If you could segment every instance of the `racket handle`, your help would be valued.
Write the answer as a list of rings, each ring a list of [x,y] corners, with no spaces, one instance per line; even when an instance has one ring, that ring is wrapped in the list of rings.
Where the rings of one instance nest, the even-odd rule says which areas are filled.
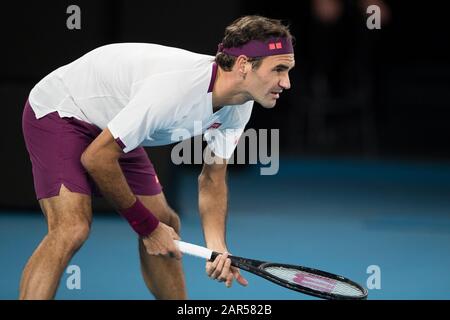
[[[207,248],[189,243],[177,240],[174,240],[178,247],[181,252],[187,254],[202,258],[204,258],[210,260],[212,255],[213,251]]]

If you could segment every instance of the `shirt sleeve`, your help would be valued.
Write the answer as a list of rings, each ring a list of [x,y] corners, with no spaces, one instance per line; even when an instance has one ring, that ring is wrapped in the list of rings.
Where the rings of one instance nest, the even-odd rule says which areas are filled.
[[[173,82],[170,86],[170,79],[157,77],[154,77],[141,85],[127,105],[109,122],[107,126],[116,141],[118,141],[125,153],[131,151],[137,147],[145,140],[152,140],[152,134],[159,129],[164,128],[171,125],[174,120],[174,115],[178,107],[178,102],[177,95],[173,94]]]
[[[219,128],[212,128],[205,130],[204,137],[207,142],[209,147],[214,153],[217,156],[224,159],[230,159],[246,126],[250,118],[253,104],[253,100],[241,106],[230,106],[227,108],[233,108],[231,112],[226,116],[225,120]]]

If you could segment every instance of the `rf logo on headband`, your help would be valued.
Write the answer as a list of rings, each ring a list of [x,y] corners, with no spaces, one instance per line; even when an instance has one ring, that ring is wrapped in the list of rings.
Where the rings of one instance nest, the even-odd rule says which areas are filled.
[[[280,42],[276,42],[278,43],[269,43],[269,50],[281,49],[282,47],[282,43]]]

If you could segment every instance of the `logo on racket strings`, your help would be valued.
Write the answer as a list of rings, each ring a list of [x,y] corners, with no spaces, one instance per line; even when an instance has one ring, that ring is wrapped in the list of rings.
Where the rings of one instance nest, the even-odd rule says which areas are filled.
[[[336,286],[336,281],[331,279],[327,279],[319,276],[312,275],[300,273],[296,273],[294,278],[293,281],[298,284],[308,288],[324,292],[331,293],[334,289]]]

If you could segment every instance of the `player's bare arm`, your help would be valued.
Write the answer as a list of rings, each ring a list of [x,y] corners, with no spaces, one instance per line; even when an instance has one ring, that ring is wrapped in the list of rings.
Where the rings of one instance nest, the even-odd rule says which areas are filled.
[[[125,209],[131,207],[136,199],[129,186],[123,174],[118,161],[123,152],[108,129],[105,129],[88,147],[82,155],[81,160],[84,167],[95,181],[99,187],[103,195],[118,209]]]
[[[227,163],[222,159],[216,157],[214,164],[204,164],[201,172],[198,178],[199,202],[199,211],[203,227],[205,240],[208,247],[219,252],[223,252],[227,251],[225,235],[226,227],[227,203],[227,192],[226,175]]]
[[[114,139],[109,129],[105,129],[89,146],[82,155],[81,162],[85,168],[97,184],[105,197],[119,210],[127,209],[133,206],[137,199],[131,190],[120,167],[118,160],[123,151]],[[149,254],[158,255],[172,255],[179,259],[181,258],[181,254],[172,239],[180,239],[172,227],[168,226],[159,221],[157,228],[147,236],[143,237],[143,241]]]
[[[240,275],[239,269],[231,266],[231,260],[227,258],[229,254],[226,242],[227,191],[226,176],[227,164],[225,160],[215,156],[214,160],[212,164],[204,164],[202,171],[198,178],[199,192],[199,209],[206,243],[209,248],[218,252],[222,252],[225,254],[217,256],[215,260],[206,264],[206,272],[208,276],[221,282],[225,282],[226,287],[231,287],[234,278],[242,285],[247,285],[247,280]]]

